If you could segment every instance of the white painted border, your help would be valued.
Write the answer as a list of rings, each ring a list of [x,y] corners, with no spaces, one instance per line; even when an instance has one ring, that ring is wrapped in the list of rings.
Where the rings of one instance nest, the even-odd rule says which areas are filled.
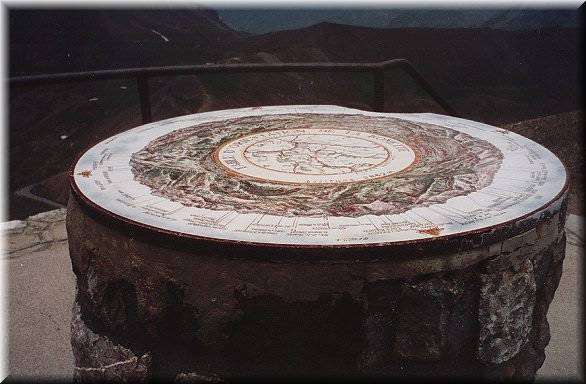
[[[262,243],[293,245],[345,245],[389,243],[427,238],[433,236],[419,231],[437,224],[442,228],[441,236],[451,235],[483,229],[522,217],[550,203],[560,192],[566,184],[566,172],[561,162],[553,153],[536,143],[522,136],[489,125],[458,118],[428,113],[410,114],[377,113],[335,106],[291,105],[247,108],[209,112],[173,118],[141,126],[114,136],[96,145],[80,158],[74,169],[76,185],[88,199],[112,213],[149,226],[188,235],[217,239]],[[295,236],[290,233],[272,234],[246,232],[243,228],[261,223],[254,220],[262,220],[265,225],[283,221],[282,225],[295,227],[300,223],[315,222],[315,218],[301,217],[296,221],[275,215],[250,213],[237,213],[238,217],[232,221],[229,228],[223,229],[209,226],[209,222],[216,223],[229,212],[189,207],[152,195],[150,188],[135,181],[128,164],[131,154],[143,148],[152,140],[176,130],[207,122],[250,116],[291,113],[358,114],[369,116],[383,116],[439,125],[454,129],[492,143],[504,151],[504,159],[490,186],[464,196],[452,197],[442,204],[436,204],[429,207],[417,207],[396,215],[367,215],[355,218],[345,217],[330,217],[326,219],[329,229],[328,236]],[[489,188],[505,188],[510,182],[508,178],[532,171],[532,168],[517,168],[526,158],[524,151],[534,151],[540,155],[550,177],[540,188],[540,193],[503,210],[493,211],[492,216],[470,223],[456,223],[461,220],[458,213],[448,215],[454,219],[449,223],[441,221],[448,210],[474,210],[468,196],[479,202],[487,203],[491,201],[487,196],[503,193]],[[103,191],[95,185],[95,180],[100,178],[100,170],[95,168],[106,148],[110,148],[119,167],[114,182],[124,186],[124,191],[141,197],[141,201],[169,209],[180,208],[178,213],[173,214],[173,221],[132,209],[116,200],[120,195],[115,187]],[[368,227],[383,228],[385,224],[403,222],[413,229],[391,232],[370,230],[368,235],[345,229],[345,227],[360,224],[359,229],[366,231]],[[194,216],[198,217],[199,225],[187,224]],[[93,177],[84,177],[82,173],[87,170],[93,171]]]

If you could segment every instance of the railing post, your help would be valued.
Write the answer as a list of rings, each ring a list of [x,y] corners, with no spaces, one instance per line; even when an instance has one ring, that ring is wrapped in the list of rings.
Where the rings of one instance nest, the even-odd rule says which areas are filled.
[[[86,72],[63,73],[43,75],[28,76],[9,78],[10,86],[18,84],[27,85],[54,84],[124,78],[136,78],[139,100],[143,124],[152,122],[152,114],[149,85],[148,81],[150,77],[159,76],[174,76],[191,74],[218,73],[259,73],[306,72],[323,71],[373,73],[373,96],[371,108],[374,111],[383,112],[385,108],[385,74],[387,69],[396,68],[401,68],[441,106],[451,115],[458,116],[455,111],[405,59],[395,59],[376,63],[282,63],[262,64],[258,63],[234,64],[195,65],[164,67],[135,68]]]
[[[143,123],[148,123],[152,122],[151,106],[150,99],[150,93],[148,81],[148,77],[143,76],[136,77],[139,97],[142,120]]]
[[[414,79],[418,85],[422,88],[450,115],[456,117],[460,117],[460,115],[451,107],[449,103],[440,96],[435,90],[411,64],[406,61],[401,67],[404,71]]]
[[[385,76],[384,68],[381,67],[376,69],[373,73],[374,78],[373,79],[374,82],[373,87],[373,99],[372,110],[376,112],[384,112],[385,90],[385,85],[384,83],[385,79],[384,74]]]

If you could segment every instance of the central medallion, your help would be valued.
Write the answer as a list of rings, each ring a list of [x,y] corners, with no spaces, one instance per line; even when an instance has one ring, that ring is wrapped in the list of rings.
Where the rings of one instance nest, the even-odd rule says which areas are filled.
[[[215,161],[230,172],[252,178],[283,183],[318,184],[346,183],[376,179],[394,174],[410,166],[416,159],[415,152],[407,145],[392,138],[367,132],[338,129],[302,128],[265,131],[247,135],[225,143],[216,150],[213,157]]]
[[[453,197],[466,195],[488,186],[502,161],[502,153],[491,143],[447,127],[384,116],[303,113],[299,114],[268,114],[205,122],[174,130],[153,139],[131,155],[130,164],[135,180],[151,189],[154,195],[161,196],[186,206],[219,211],[232,210],[242,213],[270,214],[286,216],[333,216],[356,217],[365,215],[396,214],[418,207],[441,203]]]

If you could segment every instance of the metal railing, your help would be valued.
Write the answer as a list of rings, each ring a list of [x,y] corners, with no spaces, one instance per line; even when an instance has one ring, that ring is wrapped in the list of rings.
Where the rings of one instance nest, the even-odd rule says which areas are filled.
[[[385,75],[388,70],[395,69],[401,69],[426,91],[428,95],[448,113],[453,116],[458,116],[454,109],[447,103],[406,59],[395,59],[377,63],[261,63],[239,64],[215,64],[157,67],[136,68],[65,73],[15,77],[7,79],[10,85],[23,86],[32,86],[103,80],[135,78],[136,82],[143,124],[152,122],[150,90],[148,80],[152,77],[209,74],[244,73],[275,73],[298,72],[330,72],[369,73],[373,74],[373,91],[372,110],[380,112],[384,111],[385,91]],[[58,203],[33,194],[31,190],[34,184],[15,191],[16,195],[42,203],[51,208],[64,207]]]
[[[372,110],[379,112],[384,111],[385,89],[385,75],[388,70],[395,69],[401,69],[408,75],[438,104],[449,114],[453,116],[459,116],[456,112],[435,90],[406,59],[395,59],[376,63],[260,63],[238,64],[213,64],[136,68],[52,74],[16,77],[9,78],[9,85],[26,85],[33,86],[40,85],[128,78],[135,78],[136,80],[142,118],[143,123],[148,123],[152,121],[151,101],[148,79],[152,77],[209,74],[246,73],[328,72],[369,73],[373,74],[373,91]]]

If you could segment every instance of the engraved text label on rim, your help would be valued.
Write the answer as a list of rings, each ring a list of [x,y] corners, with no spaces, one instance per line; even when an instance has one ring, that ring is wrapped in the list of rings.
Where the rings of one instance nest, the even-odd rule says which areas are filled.
[[[410,147],[399,141],[391,138],[366,132],[337,129],[304,128],[276,130],[247,135],[224,144],[216,152],[214,158],[222,166],[235,173],[254,178],[286,183],[340,183],[364,181],[389,176],[410,166],[416,159],[415,153]]]

